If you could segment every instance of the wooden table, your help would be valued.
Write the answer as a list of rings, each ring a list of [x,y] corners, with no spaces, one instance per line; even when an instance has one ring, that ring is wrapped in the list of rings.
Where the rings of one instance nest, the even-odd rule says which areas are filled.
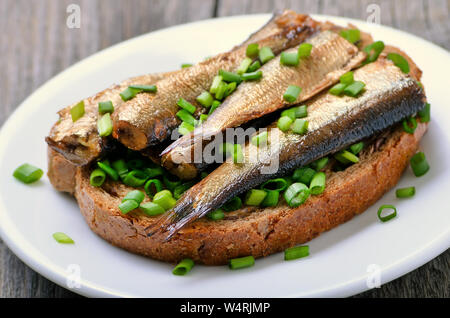
[[[102,49],[132,37],[169,26],[216,17],[243,14],[271,12],[276,9],[290,8],[299,12],[316,13],[363,19],[367,18],[367,6],[373,2],[381,7],[381,23],[418,35],[448,49],[450,48],[450,24],[449,16],[450,0],[344,0],[299,0],[283,1],[261,0],[123,0],[0,0],[0,29],[2,33],[0,40],[0,89],[2,100],[0,107],[0,126],[5,121],[10,113],[30,94],[49,79],[76,62]],[[379,288],[365,292],[357,297],[450,297],[450,250],[416,270]],[[26,266],[0,241],[0,297],[75,297],[75,294],[50,282]],[[73,2],[81,6],[81,29],[70,29],[66,26],[67,6]]]

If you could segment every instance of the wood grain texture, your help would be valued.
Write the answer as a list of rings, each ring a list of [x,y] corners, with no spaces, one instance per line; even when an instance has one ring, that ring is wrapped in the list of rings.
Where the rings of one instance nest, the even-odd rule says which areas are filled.
[[[449,14],[450,0],[265,0],[64,0],[1,0],[0,5],[0,29],[3,35],[0,39],[0,92],[2,92],[2,102],[0,106],[0,126],[11,113],[27,96],[52,77],[74,63],[102,49],[132,37],[169,26],[213,17],[255,13],[272,12],[277,9],[290,8],[300,12],[325,14],[362,19],[367,19],[367,6],[372,3],[379,4],[381,11],[381,23],[415,34],[450,50],[450,23]],[[418,269],[377,289],[370,290],[355,297],[450,297],[450,250],[441,255]],[[0,297],[78,297],[74,293],[56,285],[39,275],[24,264],[0,240]],[[81,8],[81,29],[66,28],[66,7],[72,3],[79,4]]]

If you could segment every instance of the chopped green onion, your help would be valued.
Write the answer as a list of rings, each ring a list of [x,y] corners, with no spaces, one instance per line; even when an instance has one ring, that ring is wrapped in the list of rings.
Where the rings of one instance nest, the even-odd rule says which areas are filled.
[[[192,260],[188,258],[184,259],[176,266],[172,272],[175,275],[181,276],[185,275],[193,268],[194,264],[193,260]]]
[[[123,159],[121,159],[114,161],[111,165],[112,167],[118,174],[121,178],[124,178],[128,172],[128,168],[127,165]]]
[[[209,92],[205,91],[199,95],[196,99],[201,105],[208,108],[209,107],[212,105],[214,99],[213,98]]]
[[[26,184],[29,184],[37,181],[42,177],[44,172],[39,168],[29,164],[25,163],[14,170],[13,175],[15,178],[22,182]]]
[[[81,101],[78,103],[70,109],[70,113],[72,118],[72,121],[75,122],[79,119],[84,116],[85,112],[85,106],[84,101]]]
[[[366,84],[360,81],[354,81],[354,82],[346,87],[345,88],[343,91],[344,94],[348,96],[355,97],[360,93],[362,92]]]
[[[233,270],[245,268],[253,266],[255,264],[255,260],[253,256],[247,256],[245,257],[244,257],[232,259],[229,262],[229,268]]]
[[[145,198],[145,194],[141,191],[137,190],[133,190],[129,192],[128,192],[124,198],[123,197],[122,202],[124,202],[128,200],[133,200],[140,204],[144,199]]]
[[[413,117],[409,117],[411,118],[404,119],[402,123],[404,131],[410,134],[414,134],[415,131],[417,127],[417,122],[415,118]]]
[[[317,172],[312,179],[310,185],[310,191],[312,195],[317,195],[322,194],[325,189],[326,177],[325,173],[323,172]]]
[[[295,108],[295,117],[298,118],[302,118],[307,117],[308,113],[307,112],[307,107],[306,105],[302,105]]]
[[[224,155],[229,156],[227,155],[232,155],[234,152],[234,144],[226,142],[227,143],[223,143],[221,148],[220,150]]]
[[[182,65],[181,63],[181,68],[188,68],[192,66],[194,64],[187,63],[183,63]]]
[[[119,179],[119,174],[104,161],[105,162],[97,162],[98,167],[104,171],[109,177],[115,181],[118,181]]]
[[[214,101],[213,101],[212,105],[208,113],[208,115],[211,115],[214,111],[214,110],[220,106],[220,102],[216,100]]]
[[[425,174],[429,171],[430,167],[423,152],[417,152],[410,160],[410,164],[414,174],[417,177],[423,176]]]
[[[319,159],[311,163],[311,167],[312,167],[317,171],[319,171],[323,169],[327,164],[329,160],[329,158],[328,157],[324,157]]]
[[[149,179],[145,184],[144,189],[147,195],[151,198],[157,193],[163,190],[163,185],[160,180],[156,179]]]
[[[122,202],[119,206],[119,208],[122,213],[122,214],[126,214],[133,210],[134,210],[139,207],[139,203],[133,200],[129,200]]]
[[[310,56],[313,45],[309,43],[302,43],[301,45],[300,43],[298,50],[298,54],[299,58],[305,58]]]
[[[140,170],[131,170],[123,179],[123,183],[127,185],[135,188],[143,186],[148,178],[149,178],[147,174],[144,171]]]
[[[295,113],[296,115],[296,107],[293,107],[282,111],[281,113],[281,117],[286,116],[292,119],[293,122],[296,118]]]
[[[100,137],[104,137],[109,136],[112,132],[113,128],[113,124],[110,115],[110,113],[106,113],[99,119],[97,123],[98,131]]]
[[[277,126],[280,130],[284,132],[288,131],[293,121],[290,117],[286,116],[282,116],[281,119],[280,117],[277,123]]]
[[[176,114],[176,116],[182,120],[182,121],[187,123],[190,125],[194,126],[196,121],[195,122],[195,118],[187,111],[183,109],[180,109]]]
[[[219,86],[222,81],[222,76],[218,75],[217,74],[214,78],[209,91],[210,91],[211,94],[217,93],[216,92]]]
[[[288,182],[283,178],[275,178],[277,179],[272,179],[265,182],[261,185],[261,189],[268,191],[273,190],[279,191],[284,191],[288,186]]]
[[[238,74],[231,72],[226,71],[222,69],[220,70],[219,71],[219,75],[221,75],[223,79],[223,81],[228,82],[228,83],[231,82],[241,83],[242,81],[241,77]]]
[[[166,187],[171,191],[173,191],[177,186],[181,185],[182,182],[181,179],[174,175],[165,174],[163,177],[163,181]]]
[[[261,67],[261,63],[257,60],[253,62],[249,67],[247,71],[249,72],[253,72],[257,70]]]
[[[227,90],[225,96],[226,97],[233,93],[235,90],[237,86],[237,83],[235,82],[230,82],[232,83],[228,83],[227,88]]]
[[[182,184],[175,187],[173,191],[173,197],[178,200],[182,195],[182,194],[194,185],[195,183],[194,181],[190,181]]]
[[[251,190],[247,192],[246,196],[244,201],[245,205],[254,206],[259,206],[263,201],[267,195],[267,192],[263,190],[255,189],[251,189]]]
[[[234,146],[233,157],[233,161],[236,165],[237,164],[243,163],[244,159],[243,153],[242,150],[242,146],[239,144],[235,144]]]
[[[157,193],[156,193],[153,199],[153,203],[160,205],[163,209],[164,208],[166,211],[174,207],[176,203],[176,201],[173,197],[171,192],[168,190],[163,190]]]
[[[149,216],[155,216],[163,214],[166,211],[161,206],[153,202],[148,202],[140,205],[139,207],[143,212]]]
[[[385,46],[383,41],[377,41],[370,44],[363,49],[367,54],[367,57],[363,64],[366,64],[371,63],[376,61],[381,53],[384,49]]]
[[[251,43],[253,44],[249,44],[246,49],[246,56],[253,58],[257,56],[259,52],[259,47],[258,43]]]
[[[344,150],[335,154],[334,156],[336,160],[344,164],[354,163],[358,163],[359,162],[359,158],[357,156],[350,152],[346,150]]]
[[[186,122],[182,122],[178,128],[178,132],[182,135],[186,135],[195,130],[194,126]]]
[[[112,102],[110,101],[105,101],[107,102],[102,102],[98,103],[98,112],[101,114],[109,113],[113,113],[114,111],[114,107]]]
[[[129,87],[127,88],[119,94],[121,97],[123,101],[127,101],[133,98],[139,93],[142,91],[139,89],[134,89],[130,87]]]
[[[55,240],[59,243],[64,244],[73,244],[75,243],[69,236],[64,233],[60,232],[57,232],[52,235]]]
[[[301,88],[295,85],[289,85],[286,91],[283,96],[283,99],[289,103],[294,103],[298,97],[301,91]]]
[[[399,54],[395,53],[389,53],[386,58],[390,60],[405,73],[409,73],[410,71],[409,63],[408,62],[404,57]]]
[[[264,64],[275,57],[275,56],[270,47],[262,47],[259,51],[259,60],[260,60],[262,64]]]
[[[255,146],[266,145],[267,143],[268,136],[268,132],[266,131],[264,131],[256,135],[251,138],[251,143]]]
[[[423,109],[418,112],[419,117],[421,122],[424,123],[426,123],[430,121],[430,108],[431,108],[429,103],[426,103]]]
[[[246,73],[248,69],[252,63],[252,59],[248,57],[246,57],[241,63],[239,67],[236,72],[240,75]]]
[[[94,170],[93,170],[90,176],[90,184],[95,187],[100,187],[104,182],[106,178],[106,175],[104,171],[100,169],[96,169]]]
[[[282,52],[280,56],[280,64],[288,66],[297,66],[299,63],[299,57],[297,52],[294,53],[290,52]]]
[[[284,260],[289,261],[289,260],[293,260],[309,256],[309,246],[299,246],[295,247],[289,248],[284,251]]]
[[[330,94],[338,96],[342,94],[344,90],[347,86],[346,84],[339,83],[335,85],[329,90],[329,92]]]
[[[290,185],[284,193],[284,197],[286,201],[290,207],[297,207],[302,204],[306,201],[310,194],[310,190],[309,189],[305,184],[301,183],[292,183],[294,184]]]
[[[207,214],[208,218],[212,219],[213,220],[219,220],[223,219],[225,215],[224,214],[223,210],[219,209],[217,209]]]
[[[296,168],[292,176],[293,180],[304,184],[308,186],[310,185],[311,181],[316,173],[317,172],[313,169],[309,167]]]
[[[128,168],[132,170],[139,169],[143,168],[145,164],[144,160],[140,159],[132,159],[127,162],[127,164]]]
[[[164,173],[164,169],[160,166],[155,164],[151,167],[148,167],[144,169],[144,171],[148,178],[153,178],[158,176],[162,176]]]
[[[240,209],[242,206],[242,200],[238,197],[234,197],[234,198],[225,203],[222,207],[222,209],[228,212],[234,211]]]
[[[222,81],[219,85],[215,94],[215,98],[218,100],[222,100],[225,96],[227,92],[228,88],[228,84],[227,83]]]
[[[360,40],[360,30],[356,29],[349,29],[347,30],[342,30],[340,33],[340,35],[350,42],[354,44]]]
[[[192,114],[194,114],[196,110],[196,107],[184,99],[182,98],[180,98],[177,103],[177,105],[188,112]]]
[[[401,188],[396,190],[396,197],[399,198],[406,198],[413,197],[415,194],[415,187],[413,186],[411,187]]]
[[[354,82],[354,78],[353,73],[354,72],[350,71],[344,74],[340,77],[340,83],[347,85],[349,85]]]
[[[262,207],[273,207],[277,205],[279,200],[279,196],[280,192],[277,190],[265,190],[267,193],[266,197],[264,199],[261,204]]]
[[[199,118],[199,120],[197,124],[198,127],[200,125],[208,119],[208,115],[206,114],[201,114]]]
[[[157,92],[157,88],[156,85],[130,85],[129,88],[137,90],[140,90],[142,92],[149,92],[153,93]]]
[[[306,133],[308,129],[309,122],[303,119],[296,119],[292,125],[292,130],[294,133],[301,134],[306,134]]]
[[[245,81],[249,81],[258,80],[262,78],[263,74],[261,70],[256,71],[251,73],[246,73],[242,74],[241,78]]]
[[[354,155],[358,155],[363,149],[365,145],[364,142],[358,142],[360,143],[353,144],[349,149]]]
[[[391,205],[382,205],[378,210],[377,214],[379,219],[383,222],[386,222],[396,217],[397,213],[395,206]],[[389,209],[392,210],[391,213],[385,216],[381,216],[384,211]]]

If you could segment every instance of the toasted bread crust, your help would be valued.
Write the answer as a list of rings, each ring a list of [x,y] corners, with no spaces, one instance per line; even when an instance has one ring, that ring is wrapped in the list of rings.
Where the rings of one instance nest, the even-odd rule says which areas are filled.
[[[161,236],[147,237],[144,229],[157,219],[148,217],[137,211],[123,216],[118,209],[121,198],[130,189],[121,184],[111,184],[101,188],[94,188],[89,184],[89,168],[77,168],[75,179],[75,195],[83,215],[91,229],[100,236],[114,245],[156,259],[169,262],[176,262],[185,257],[191,258],[196,262],[211,265],[225,264],[229,259],[249,255],[256,257],[262,257],[308,241],[325,231],[329,230],[361,213],[376,202],[380,197],[395,185],[408,165],[410,157],[417,151],[420,141],[428,125],[419,123],[414,135],[406,134],[400,127],[387,136],[381,148],[363,155],[361,161],[343,171],[329,175],[325,192],[321,195],[310,197],[306,203],[294,209],[287,207],[284,203],[275,208],[255,209],[246,208],[226,214],[225,220],[214,221],[204,218],[183,229],[168,242],[164,242]],[[55,159],[59,154],[50,152],[51,162],[60,162]],[[67,184],[58,188],[70,192]],[[52,168],[61,168],[59,164],[52,164]],[[54,176],[60,174],[54,171],[48,174]]]

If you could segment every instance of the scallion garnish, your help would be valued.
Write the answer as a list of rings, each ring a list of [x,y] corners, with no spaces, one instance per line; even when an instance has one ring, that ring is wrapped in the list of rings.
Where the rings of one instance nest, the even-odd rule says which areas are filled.
[[[232,83],[228,83],[227,88],[227,90],[225,96],[226,97],[233,93],[235,90],[237,86],[237,83],[235,82],[230,82]]]
[[[146,215],[151,216],[157,216],[162,214],[166,211],[161,206],[153,202],[148,202],[144,203],[139,206],[140,210],[144,212]]]
[[[102,185],[106,179],[106,175],[104,171],[100,169],[96,169],[92,171],[90,177],[90,184],[95,187],[99,187],[102,186]]]
[[[216,75],[213,79],[213,81],[211,85],[210,90],[209,90],[211,94],[215,94],[217,90],[217,89],[222,81],[222,76],[218,75]]]
[[[300,43],[298,50],[298,54],[299,58],[305,58],[310,56],[313,45],[309,43],[302,43],[301,45]]]
[[[260,70],[250,73],[245,73],[241,75],[242,80],[247,81],[252,81],[261,79],[263,75],[263,72]]]
[[[215,94],[215,98],[220,101],[221,100],[224,98],[227,92],[228,88],[228,84],[225,82],[222,81],[220,82]]]
[[[155,85],[131,85],[128,87],[135,90],[139,90],[141,92],[148,92],[153,93],[157,92],[157,86]]]
[[[251,142],[254,146],[258,146],[267,144],[268,134],[267,130],[259,134],[254,136],[251,138]]]
[[[209,107],[212,105],[214,99],[213,98],[209,92],[205,91],[199,95],[196,99],[201,105],[208,108]]]
[[[106,113],[99,119],[97,123],[98,131],[100,137],[105,137],[109,136],[112,132],[113,128],[113,124],[110,115],[110,113]]]
[[[252,189],[247,192],[247,193],[244,201],[245,205],[254,206],[259,206],[263,201],[267,194],[267,192],[263,190],[257,189]]]
[[[133,210],[134,210],[139,207],[139,203],[133,200],[128,200],[123,202],[118,206],[122,214],[126,214]]]
[[[386,222],[396,217],[397,213],[395,206],[391,205],[382,205],[378,210],[377,214],[379,219],[383,222]],[[382,213],[386,210],[390,210],[391,212],[390,214],[383,216],[382,217]]]
[[[296,119],[292,125],[292,131],[297,134],[307,134],[305,133],[309,130],[308,129],[309,122],[303,119]]]
[[[342,30],[339,34],[350,42],[354,44],[360,40],[360,31],[357,29],[350,29],[346,30]]]
[[[181,68],[187,68],[192,66],[194,64],[187,63],[183,63],[182,65],[181,63]]]
[[[173,197],[171,192],[168,190],[163,190],[157,193],[156,193],[153,199],[154,203],[159,205],[167,211],[168,210],[174,207],[176,203],[176,201]]]
[[[348,96],[355,97],[362,92],[366,84],[360,81],[354,81],[353,83],[349,85],[344,88],[343,93]]]
[[[72,244],[76,243],[66,234],[61,232],[57,232],[52,235],[55,240],[59,243],[64,244]]]
[[[354,78],[353,73],[354,72],[350,71],[344,74],[340,77],[340,83],[344,84],[345,85],[349,85],[354,82]]]
[[[248,69],[252,63],[252,59],[248,57],[246,57],[241,63],[239,67],[236,72],[237,72],[237,74],[241,75],[247,72]]]
[[[232,82],[241,83],[242,81],[241,77],[238,74],[221,69],[220,71],[219,69],[219,75],[222,76],[223,80],[224,81],[228,83]]]
[[[417,177],[423,176],[425,174],[429,171],[430,167],[423,152],[417,152],[410,160],[410,164],[414,174]]]
[[[181,179],[174,175],[169,174],[165,174],[163,177],[163,180],[165,187],[171,191],[172,191],[178,186],[182,183]]]
[[[292,176],[293,180],[304,184],[308,186],[310,185],[311,181],[316,173],[317,172],[313,169],[309,167],[302,167],[295,169],[295,170]]]
[[[411,187],[401,188],[396,190],[396,197],[399,198],[406,198],[413,197],[415,194],[415,187],[413,186]]]
[[[249,67],[247,71],[249,72],[253,72],[257,70],[261,67],[261,63],[257,60],[253,62]]]
[[[193,268],[194,264],[193,260],[186,258],[187,259],[183,259],[174,269],[172,273],[175,275],[181,276],[185,275]]]
[[[243,163],[244,159],[243,153],[242,150],[242,146],[239,144],[234,144],[233,151],[233,161],[236,165],[237,164]]]
[[[244,257],[232,259],[229,262],[229,268],[233,270],[245,268],[253,266],[255,264],[255,260],[253,256],[247,256],[245,257]]]
[[[128,192],[122,200],[122,202],[128,201],[129,200],[133,200],[137,202],[139,204],[144,200],[145,196],[145,194],[141,191],[137,190],[133,190],[129,192]]]
[[[280,191],[276,190],[265,190],[267,194],[261,204],[262,207],[273,207],[277,205],[279,201],[279,197]]]
[[[228,212],[234,211],[240,209],[242,206],[242,200],[238,197],[234,197],[234,198],[225,203],[222,207],[222,209]]]
[[[295,247],[289,248],[284,251],[284,260],[289,261],[289,260],[293,260],[309,256],[309,246],[299,246]]]
[[[346,150],[342,150],[335,154],[334,157],[336,160],[344,164],[354,163],[358,163],[359,162],[359,158],[357,156],[350,152]]]
[[[225,215],[223,211],[224,210],[218,209],[215,210],[207,214],[207,217],[211,219],[212,220],[219,220],[223,219]]]
[[[367,53],[367,57],[363,64],[366,64],[371,63],[376,61],[381,53],[384,49],[385,46],[383,41],[376,41],[366,46],[363,50]]]
[[[326,176],[324,172],[317,172],[313,177],[310,184],[310,191],[312,195],[317,195],[322,194],[325,189],[326,180]]]
[[[299,57],[297,52],[282,52],[280,56],[280,64],[288,66],[297,66],[299,63]]]
[[[302,118],[307,117],[308,113],[307,112],[307,107],[306,105],[302,105],[295,108],[295,117],[298,118]]]
[[[98,112],[101,114],[109,113],[113,113],[114,111],[114,107],[111,101],[107,101],[103,102],[100,102],[98,105]]]
[[[246,53],[247,57],[253,58],[257,56],[258,56],[259,51],[259,47],[258,43],[251,43],[253,44],[249,44],[246,49]]]
[[[328,157],[324,157],[315,161],[310,164],[312,168],[313,168],[317,171],[319,171],[323,169],[327,164],[329,160],[329,158]]]
[[[44,172],[39,168],[29,164],[25,163],[14,170],[13,175],[15,178],[22,182],[26,184],[29,184],[37,181],[42,177]]]
[[[145,184],[144,189],[147,195],[151,198],[153,198],[155,194],[163,190],[163,185],[159,179],[149,179]]]
[[[410,134],[414,134],[415,131],[417,127],[417,122],[415,118],[413,117],[409,117],[411,118],[404,119],[402,122],[403,127],[404,131]]]
[[[122,179],[126,176],[128,172],[128,168],[127,165],[123,159],[121,159],[114,161],[111,165],[112,167],[118,174]]]
[[[430,121],[430,109],[431,107],[429,103],[426,103],[423,109],[421,109],[418,113],[419,118],[422,123],[426,123]]]
[[[291,125],[293,121],[290,117],[286,116],[281,116],[283,117],[280,117],[277,123],[277,127],[282,131],[285,132],[289,130]]]
[[[263,65],[264,64],[267,63],[267,62],[275,57],[275,56],[270,47],[262,47],[259,51],[259,59]]]
[[[81,101],[78,103],[70,109],[70,113],[72,118],[72,121],[75,122],[79,119],[84,116],[85,112],[85,106],[84,101]]]
[[[364,142],[361,142],[354,144],[349,148],[351,152],[355,155],[358,155],[360,151],[361,152],[364,147]]]
[[[220,102],[216,100],[214,100],[210,109],[208,113],[208,115],[211,115],[214,111],[214,110],[220,106]]]
[[[178,106],[192,114],[194,114],[196,110],[196,107],[184,99],[182,98],[180,98],[177,103]]]
[[[399,54],[395,53],[389,53],[386,58],[390,60],[405,73],[409,73],[410,71],[409,63],[408,62],[404,57]]]
[[[288,187],[288,182],[283,178],[278,178],[274,179],[271,179],[265,182],[261,185],[261,189],[263,190],[270,191],[270,190],[283,191]]]
[[[283,99],[289,103],[294,103],[297,99],[300,94],[301,90],[301,88],[295,85],[289,85],[286,91],[283,96]]]
[[[338,96],[342,94],[344,90],[347,86],[347,85],[342,83],[338,83],[334,85],[329,91],[330,94]]]
[[[129,87],[127,88],[119,94],[121,97],[123,101],[127,101],[133,98],[139,93],[142,91],[139,89],[134,89],[130,87]]]
[[[104,171],[109,177],[115,181],[118,181],[119,177],[119,175],[107,162],[103,161],[104,162],[97,162],[98,167]]]
[[[182,122],[178,128],[178,132],[182,135],[186,135],[193,131],[194,131],[195,127],[192,125],[186,122]]]
[[[310,190],[309,189],[305,184],[301,183],[292,183],[294,184],[290,185],[284,193],[284,197],[286,201],[290,207],[297,207],[305,202],[308,198],[310,194]]]
[[[176,114],[176,116],[182,120],[182,121],[187,123],[193,126],[195,126],[195,122],[196,122],[195,118],[187,111],[183,109],[180,109]]]

